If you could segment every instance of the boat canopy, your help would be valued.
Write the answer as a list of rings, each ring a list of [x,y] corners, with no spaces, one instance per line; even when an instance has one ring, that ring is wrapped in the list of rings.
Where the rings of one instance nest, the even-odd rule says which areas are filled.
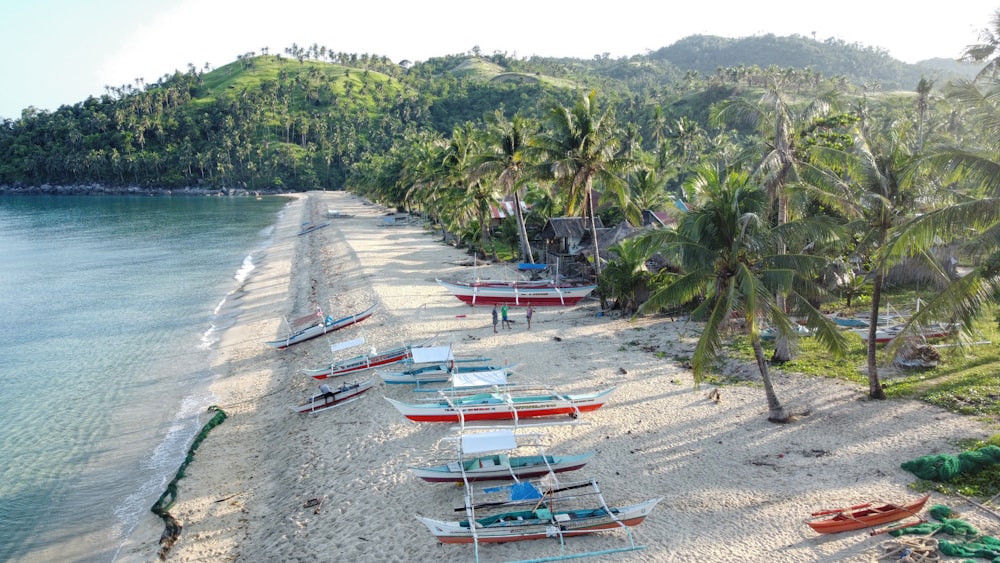
[[[365,339],[363,337],[351,340],[334,344],[330,346],[331,352],[337,352],[337,351],[362,345],[365,343]]]
[[[471,434],[465,434],[461,436],[461,444],[462,452],[466,454],[474,454],[494,451],[507,450],[511,450],[517,448],[517,443],[514,433],[510,430],[499,430],[490,432]]]
[[[469,387],[502,386],[507,385],[507,369],[497,369],[488,371],[455,373],[452,377],[452,383],[454,388]]]
[[[433,363],[438,362],[453,361],[454,357],[451,346],[432,346],[422,347],[414,347],[411,351],[413,363]]]

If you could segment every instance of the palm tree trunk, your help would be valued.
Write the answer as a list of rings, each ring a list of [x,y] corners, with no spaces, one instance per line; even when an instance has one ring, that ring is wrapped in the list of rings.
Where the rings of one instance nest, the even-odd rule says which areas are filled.
[[[534,264],[533,254],[532,253],[526,230],[525,222],[521,207],[520,199],[518,191],[514,190],[514,200],[516,216],[518,225],[522,256],[526,258],[528,263]]]
[[[774,390],[773,384],[770,378],[767,363],[759,337],[752,337],[752,345],[758,368],[760,372],[768,404],[769,412],[768,420],[772,422],[781,423],[788,422],[789,418],[786,410],[780,402]]]
[[[876,334],[878,327],[878,314],[884,277],[881,269],[877,269],[874,281],[874,285],[872,293],[872,303],[868,331],[867,354],[867,368],[869,383],[869,397],[873,399],[882,400],[886,399],[885,392],[881,385],[878,373],[876,357]]]
[[[587,182],[586,198],[587,196],[588,211],[590,218],[590,227],[592,242],[594,246],[593,254],[595,273],[596,278],[600,279],[601,268],[595,216],[593,199],[592,182],[588,177]]]

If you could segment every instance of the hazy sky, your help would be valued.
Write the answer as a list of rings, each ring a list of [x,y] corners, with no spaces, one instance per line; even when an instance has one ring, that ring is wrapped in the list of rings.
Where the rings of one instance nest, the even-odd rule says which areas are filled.
[[[588,58],[608,52],[613,58],[647,53],[694,34],[742,37],[771,33],[781,36],[796,34],[823,40],[831,37],[885,49],[900,61],[911,62],[934,57],[957,58],[967,45],[976,43],[1000,1],[970,0],[913,4],[870,0],[844,0],[812,3],[799,0],[704,0],[698,1],[600,0],[508,0],[497,2],[466,0],[277,0],[4,0],[0,6],[0,101],[0,118],[17,118],[28,105],[51,111],[105,93],[105,86],[133,85],[137,77],[150,82],[192,64],[201,69],[207,63],[213,68],[236,60],[236,55],[268,48],[271,54],[281,53],[294,43],[300,46],[320,45],[336,51],[384,55],[397,62],[467,52],[477,45],[486,55],[498,51],[521,57],[534,55]]]

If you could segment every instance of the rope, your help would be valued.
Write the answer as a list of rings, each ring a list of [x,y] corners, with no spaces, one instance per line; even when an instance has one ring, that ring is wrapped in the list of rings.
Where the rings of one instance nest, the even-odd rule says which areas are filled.
[[[942,557],[938,551],[938,540],[930,537],[910,537],[884,541],[878,546],[884,550],[884,554],[877,560],[890,560],[911,563],[922,563],[940,561]]]

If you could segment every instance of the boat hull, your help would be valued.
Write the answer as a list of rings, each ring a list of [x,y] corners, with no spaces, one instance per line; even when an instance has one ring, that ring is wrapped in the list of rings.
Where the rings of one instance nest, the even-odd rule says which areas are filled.
[[[856,507],[823,511],[815,515],[830,515],[825,518],[813,520],[805,522],[816,532],[826,534],[850,531],[892,523],[908,517],[917,516],[930,497],[930,493],[905,505],[887,504],[879,506],[863,505]]]
[[[287,338],[265,342],[269,347],[281,349],[333,332],[362,321],[371,316],[377,308],[377,304],[359,313],[335,320],[329,319],[325,322],[308,327],[291,334]]]
[[[404,361],[413,356],[409,347],[396,349],[378,355],[362,355],[336,364],[332,364],[322,368],[302,370],[308,375],[318,380],[361,372],[366,370],[390,365]]]
[[[410,470],[418,477],[428,482],[445,483],[463,483],[463,473],[460,463],[465,466],[465,481],[472,482],[523,479],[545,476],[550,472],[557,473],[574,471],[583,468],[596,451],[574,456],[514,456],[504,459],[505,456],[486,456],[443,465],[420,467],[411,466]]]
[[[331,409],[359,396],[373,388],[375,383],[375,379],[371,379],[364,382],[351,384],[346,384],[333,392],[333,398],[326,397],[322,394],[315,394],[305,401],[294,407],[295,412],[303,414],[319,412]]]
[[[451,380],[452,375],[456,373],[469,373],[505,370],[508,376],[512,373],[510,367],[489,365],[469,366],[460,366],[450,367],[448,363],[442,363],[401,371],[379,371],[378,374],[387,385],[406,384],[415,385],[429,383],[442,383]],[[484,357],[483,361],[488,360]]]
[[[512,401],[505,401],[496,394],[482,394],[450,403],[412,404],[405,403],[386,397],[405,417],[414,422],[446,422],[451,423],[488,420],[518,420],[522,419],[566,415],[574,416],[578,413],[594,411],[602,407],[615,388],[591,395],[552,395],[516,398]]]
[[[538,511],[523,511],[494,516],[487,519],[478,519],[474,537],[467,522],[446,522],[418,516],[440,543],[457,544],[486,543],[499,543],[585,535],[603,531],[636,526],[642,523],[660,499],[652,499],[640,504],[619,508],[611,508],[610,516],[603,508],[584,510],[551,512],[551,517],[540,516]]]
[[[518,286],[513,283],[499,285],[495,283],[466,284],[436,280],[450,293],[460,300],[472,306],[479,305],[492,306],[490,305],[505,304],[515,306],[574,306],[596,289],[596,285],[575,286],[529,285]]]

